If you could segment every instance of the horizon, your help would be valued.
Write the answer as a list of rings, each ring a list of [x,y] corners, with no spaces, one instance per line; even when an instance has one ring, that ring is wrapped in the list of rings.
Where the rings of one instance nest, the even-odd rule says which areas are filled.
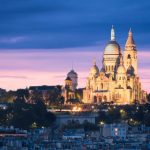
[[[72,69],[72,62],[73,64],[73,69],[78,73],[79,84],[78,88],[82,88],[85,87],[86,79],[89,73],[89,71],[93,64],[93,59],[96,58],[97,64],[100,70],[102,66],[102,60],[103,52],[97,51],[98,47],[91,47],[96,50],[92,51],[84,51],[88,48],[81,48],[84,49],[80,52],[75,49],[71,49],[70,52],[57,50],[56,52],[52,52],[45,50],[40,51],[36,50],[24,51],[18,52],[18,50],[7,50],[7,52],[0,52],[0,78],[1,88],[4,88],[8,90],[15,90],[21,88],[25,88],[30,86],[51,85],[64,85],[64,81],[66,77],[68,72]],[[149,59],[150,53],[146,51],[138,52],[138,58],[139,74],[142,84],[143,89],[149,92],[150,87],[149,82],[150,84],[149,71],[149,63],[150,65]],[[55,64],[54,66],[50,64]],[[8,62],[9,60],[9,64],[7,64]]]
[[[150,73],[149,69],[150,63],[149,59],[150,55],[149,48],[150,50],[150,31],[149,24],[150,9],[149,11],[150,2],[144,1],[141,6],[141,0],[134,1],[126,0],[119,1],[119,0],[112,1],[108,0],[100,2],[99,0],[89,1],[91,0],[83,0],[79,1],[69,0],[60,1],[56,0],[45,0],[45,3],[41,0],[26,1],[22,0],[22,1],[15,0],[13,1],[1,1],[0,4],[0,17],[1,21],[0,28],[0,88],[4,88],[8,90],[14,90],[31,86],[46,85],[55,85],[59,84],[64,85],[64,81],[68,72],[71,70],[73,62],[74,70],[78,73],[79,79],[79,87],[85,87],[85,81],[95,56],[100,70],[102,59],[102,54],[105,46],[110,39],[110,30],[113,23],[116,33],[116,39],[123,51],[130,27],[132,28],[133,35],[138,51],[139,74],[142,84],[143,89],[150,92],[150,79],[149,75]],[[108,7],[108,2],[109,4],[112,7]]]

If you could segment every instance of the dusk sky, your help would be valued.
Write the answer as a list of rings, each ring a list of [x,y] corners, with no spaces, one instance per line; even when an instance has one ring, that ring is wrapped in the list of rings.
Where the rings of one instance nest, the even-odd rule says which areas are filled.
[[[85,87],[85,81],[94,58],[96,58],[99,68],[101,68],[101,63],[104,47],[110,39],[110,33],[111,25],[114,25],[116,33],[116,38],[123,51],[128,34],[128,31],[131,26],[138,53],[139,73],[142,83],[142,87],[150,93],[150,15],[150,1],[134,0],[1,0],[0,3],[0,87],[8,90],[27,87],[31,85],[47,85],[64,84],[64,80],[68,71],[71,69],[73,62],[74,70],[78,73],[79,79],[79,87]]]

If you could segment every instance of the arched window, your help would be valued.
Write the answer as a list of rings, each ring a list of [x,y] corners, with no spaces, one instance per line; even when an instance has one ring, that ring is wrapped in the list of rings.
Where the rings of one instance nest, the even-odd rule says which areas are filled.
[[[103,89],[103,83],[101,83],[101,89]]]
[[[99,97],[99,103],[103,102],[102,101],[102,97],[100,95]]]
[[[127,58],[130,59],[131,57],[131,55],[129,53]]]
[[[105,95],[103,98],[105,102],[107,101],[107,97]]]

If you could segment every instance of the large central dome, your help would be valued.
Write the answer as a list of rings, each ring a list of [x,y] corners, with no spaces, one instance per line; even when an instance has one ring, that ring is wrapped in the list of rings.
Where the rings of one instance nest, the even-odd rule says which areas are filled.
[[[106,46],[104,50],[104,55],[119,55],[121,50],[119,45],[115,40],[115,34],[114,29],[112,26],[111,33],[111,39]]]
[[[110,41],[106,46],[104,52],[105,55],[119,55],[120,53],[120,48],[119,44],[115,41]]]

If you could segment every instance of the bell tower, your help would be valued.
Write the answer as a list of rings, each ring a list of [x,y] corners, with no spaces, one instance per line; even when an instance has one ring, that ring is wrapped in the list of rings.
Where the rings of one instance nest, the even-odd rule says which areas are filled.
[[[125,47],[124,56],[124,65],[127,71],[127,74],[130,75],[136,75],[138,74],[137,65],[137,52],[135,43],[133,38],[131,29],[130,28],[128,35],[128,36]]]

